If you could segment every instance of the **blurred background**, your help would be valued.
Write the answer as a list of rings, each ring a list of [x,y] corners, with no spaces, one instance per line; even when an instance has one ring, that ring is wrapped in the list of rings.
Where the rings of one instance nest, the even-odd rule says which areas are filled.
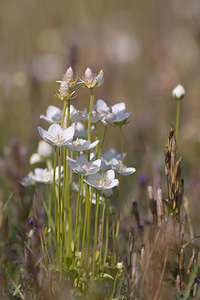
[[[38,124],[46,126],[39,118],[40,114],[45,113],[47,106],[52,104],[62,108],[62,103],[57,100],[54,95],[58,87],[56,80],[60,80],[67,67],[72,66],[79,77],[83,76],[85,68],[89,67],[97,74],[103,67],[105,75],[105,82],[103,86],[95,90],[95,99],[103,98],[109,106],[122,101],[126,103],[127,111],[131,111],[131,122],[124,128],[125,136],[125,150],[128,154],[126,163],[137,168],[137,172],[127,180],[127,201],[138,200],[140,196],[140,189],[149,184],[161,184],[164,167],[164,147],[167,142],[168,132],[171,122],[175,121],[176,103],[171,94],[174,87],[180,83],[186,88],[186,95],[181,104],[181,110],[179,140],[179,152],[183,158],[183,172],[185,179],[186,194],[192,204],[191,208],[194,222],[198,220],[199,214],[197,208],[200,189],[199,183],[200,175],[200,64],[200,0],[172,0],[165,1],[153,0],[128,0],[92,1],[88,0],[58,1],[9,0],[1,1],[0,22],[0,156],[4,156],[13,138],[17,139],[21,146],[26,146],[28,150],[28,158],[35,151],[39,140],[39,135],[37,129]],[[89,92],[78,87],[78,96],[73,103],[76,108],[82,109],[89,106]],[[120,151],[118,129],[112,128],[107,139],[105,150],[110,146],[114,146]],[[1,185],[0,196],[3,200],[11,194],[5,189],[6,185],[1,172]],[[27,165],[25,173],[29,171],[29,166]]]

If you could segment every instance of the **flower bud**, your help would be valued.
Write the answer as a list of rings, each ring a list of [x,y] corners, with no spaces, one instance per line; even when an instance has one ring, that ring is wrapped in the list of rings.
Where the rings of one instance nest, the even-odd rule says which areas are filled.
[[[60,87],[58,91],[60,92],[57,94],[57,95],[60,100],[63,100],[68,97],[69,93],[69,89],[68,89],[69,87],[66,81],[64,80],[60,82]]]
[[[63,80],[64,78],[64,82],[65,80],[70,88],[71,88],[75,86],[76,82],[76,80],[74,78],[74,73],[72,67],[70,67],[66,70]]]
[[[180,84],[179,84],[173,89],[172,93],[173,97],[177,100],[181,100],[185,95],[185,91],[184,87]]]
[[[52,146],[45,142],[46,141],[41,140],[38,145],[38,147],[37,151],[39,155],[46,158],[50,157],[50,156],[52,152]]]
[[[92,70],[89,68],[87,68],[85,72],[85,76],[84,79],[86,83],[90,83],[94,80],[94,76]]]

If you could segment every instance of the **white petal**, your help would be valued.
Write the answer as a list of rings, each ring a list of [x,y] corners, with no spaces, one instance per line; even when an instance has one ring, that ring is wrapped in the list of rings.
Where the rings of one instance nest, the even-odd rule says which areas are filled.
[[[120,111],[125,110],[125,103],[121,102],[122,103],[118,103],[112,106],[111,108],[113,113],[116,113]]]
[[[42,138],[48,143],[52,145],[56,144],[50,139],[50,136],[48,132],[42,128],[43,127],[38,126],[38,130]]]
[[[77,164],[81,165],[86,164],[88,164],[88,161],[86,156],[84,155],[82,155],[78,157],[77,158],[76,160]]]
[[[52,124],[48,129],[48,133],[54,137],[54,136],[61,135],[63,131],[62,130],[61,126],[58,124]]]
[[[36,163],[43,162],[43,160],[41,156],[37,153],[35,153],[31,155],[30,160],[30,164],[35,164]]]
[[[109,108],[104,100],[100,99],[96,102],[97,112],[101,114],[106,112],[110,109]]]
[[[72,126],[69,127],[63,131],[63,135],[66,142],[70,142],[73,138],[75,131],[74,127]]]
[[[108,170],[104,175],[104,177],[110,180],[113,180],[115,177],[115,172],[112,170]]]
[[[94,143],[91,143],[88,149],[89,150],[93,149],[95,146],[96,148],[96,146],[99,142],[99,140],[96,141],[92,142]]]
[[[40,119],[42,119],[48,122],[48,123],[52,123],[52,120],[47,117],[43,114],[41,116],[40,114]]]
[[[132,174],[137,170],[134,168],[130,167],[125,169],[121,172],[118,173],[123,176],[127,176]]]
[[[106,189],[110,189],[116,186],[118,186],[119,182],[119,180],[117,179],[113,179],[109,184],[105,186]]]
[[[114,148],[112,148],[110,149],[103,154],[102,156],[105,160],[109,161],[117,155],[117,150]]]
[[[53,116],[59,113],[61,113],[61,110],[57,107],[53,105],[52,105],[48,106],[48,107],[46,111],[46,115],[48,118],[52,118]]]
[[[101,159],[99,159],[94,161],[93,160],[92,164],[98,166],[100,169],[101,163]]]

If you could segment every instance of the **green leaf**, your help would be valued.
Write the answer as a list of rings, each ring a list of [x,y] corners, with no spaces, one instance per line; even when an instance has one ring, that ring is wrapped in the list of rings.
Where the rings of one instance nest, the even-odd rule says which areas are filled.
[[[14,293],[13,291],[13,296],[17,296],[20,292],[21,284],[19,284],[15,289]]]
[[[163,199],[162,201],[163,201],[167,208],[169,214],[170,214],[174,215],[174,211],[170,205],[169,202]]]
[[[109,274],[105,273],[99,278],[109,278],[113,280],[115,279]]]

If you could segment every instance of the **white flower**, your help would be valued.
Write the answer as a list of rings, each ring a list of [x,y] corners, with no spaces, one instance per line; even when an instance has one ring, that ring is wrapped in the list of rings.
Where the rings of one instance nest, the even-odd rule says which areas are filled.
[[[111,112],[111,108],[109,108],[104,100],[100,99],[98,100],[97,101],[95,106],[94,104],[94,108],[101,117],[102,117]]]
[[[69,157],[67,157],[67,162],[70,168],[75,172],[79,174],[86,175],[92,175],[98,172],[100,168],[101,162],[101,160],[99,159],[92,162],[88,162],[88,160],[86,156],[84,155],[80,155],[82,156],[78,156],[76,160],[74,160]]]
[[[51,105],[49,106],[48,107],[46,111],[46,115],[40,115],[40,118],[45,120],[46,121],[50,123],[60,123],[62,119],[62,112],[58,107]]]
[[[65,146],[68,150],[73,151],[79,151],[77,152],[83,151],[87,151],[93,149],[99,142],[99,140],[95,141],[92,144],[90,141],[82,139],[78,139],[78,137],[76,140],[72,141]]]
[[[116,158],[112,158],[114,159],[111,159],[109,163],[111,164],[113,170],[117,173],[118,173],[123,176],[127,176],[133,174],[136,170],[136,169],[132,167],[128,167],[128,168],[119,160],[116,159]]]
[[[116,149],[112,148],[111,148],[102,155],[101,158],[102,163],[101,164],[101,170],[104,172],[110,169],[112,169],[112,165],[111,160],[114,159],[119,160],[121,159],[121,155],[119,154],[118,153]],[[123,155],[123,159],[125,158],[127,154],[124,151]]]
[[[115,148],[110,148],[110,149],[106,151],[106,152],[102,154],[102,156],[105,160],[109,161],[114,158],[118,159],[119,160],[121,156],[117,151]],[[125,152],[123,152],[123,159],[126,157],[127,153]]]
[[[43,162],[46,158],[50,157],[50,156],[52,152],[52,147],[44,141],[42,140],[41,140],[38,145],[37,153],[33,153],[30,158],[30,164],[33,164]]]
[[[179,84],[173,89],[172,93],[173,97],[178,100],[182,99],[185,95],[185,91],[184,87],[180,84]]]
[[[71,125],[75,127],[75,131],[74,138],[78,138],[87,139],[88,137],[88,130],[84,128],[84,125],[80,122],[76,122],[78,123],[74,123]],[[91,134],[94,130],[94,126],[91,126]]]
[[[107,190],[111,189],[119,184],[119,183],[118,179],[115,179],[115,174],[113,170],[109,170],[103,174],[97,173],[93,175],[87,177],[84,181],[85,182],[89,185],[99,190]]]
[[[83,81],[81,78],[80,83],[81,83],[85,86],[83,87],[91,88],[98,87],[102,85],[104,80],[104,74],[102,69],[97,76],[95,76],[90,68],[87,68],[85,71],[84,77]]]
[[[126,124],[127,120],[130,115],[130,112],[126,112],[125,109],[125,104],[123,103],[119,103],[117,104],[112,106],[111,108],[111,112],[105,115],[105,116],[102,120],[102,121],[105,125],[107,123],[113,125],[119,125]]]
[[[73,138],[75,130],[73,126],[69,127],[68,128],[63,130],[60,125],[56,124],[52,124],[47,131],[40,127],[38,127],[38,130],[41,136],[45,141],[51,145],[56,146],[63,146],[68,144]]]
[[[29,173],[28,176],[33,180],[36,182],[45,183],[45,184],[49,184],[53,183],[54,172],[53,168],[51,171],[46,170],[48,169],[36,168],[34,171],[34,173]],[[58,181],[59,173],[59,168],[57,165],[55,173],[55,180]],[[61,166],[61,174],[63,171],[63,166]]]

